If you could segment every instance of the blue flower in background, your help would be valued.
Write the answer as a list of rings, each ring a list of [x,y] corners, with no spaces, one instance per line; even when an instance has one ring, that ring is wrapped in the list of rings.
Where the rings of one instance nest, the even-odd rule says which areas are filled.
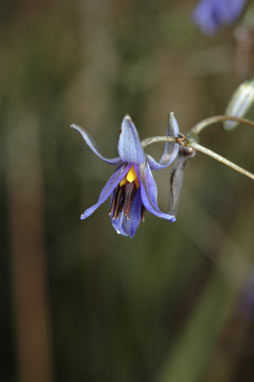
[[[201,0],[198,5],[194,11],[193,16],[194,21],[200,28],[204,34],[212,34],[216,32],[218,28],[224,25],[228,25],[234,22],[238,17],[242,11],[245,5],[247,0]]]
[[[133,238],[140,223],[140,221],[144,221],[144,212],[147,210],[158,217],[166,219],[172,222],[176,221],[174,216],[160,211],[157,201],[157,187],[151,171],[161,169],[170,165],[176,158],[179,148],[178,144],[170,143],[166,143],[160,162],[158,162],[151,156],[145,154],[135,126],[128,115],[124,117],[122,124],[118,144],[118,149],[119,157],[111,159],[105,158],[100,152],[97,146],[93,140],[84,129],[76,125],[70,125],[80,133],[87,144],[98,157],[109,164],[118,166],[100,193],[99,198],[96,204],[84,211],[80,218],[83,220],[90,216],[96,209],[111,196],[110,213],[111,221],[114,228],[119,234]],[[171,120],[168,127],[167,134],[178,138],[179,130],[177,122],[173,115],[171,115]]]

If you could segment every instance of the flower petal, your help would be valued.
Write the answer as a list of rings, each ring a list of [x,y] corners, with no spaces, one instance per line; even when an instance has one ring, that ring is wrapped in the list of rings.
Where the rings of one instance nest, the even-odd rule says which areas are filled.
[[[147,155],[147,158],[151,169],[154,170],[159,170],[163,168],[167,167],[172,164],[175,160],[177,156],[179,149],[179,145],[175,143],[173,143],[167,142],[165,145],[163,154],[161,158],[159,164],[151,155]],[[169,116],[167,132],[166,136],[178,137],[179,135],[179,129],[177,121],[173,113],[170,113]]]
[[[125,230],[131,238],[133,238],[136,232],[141,220],[141,210],[142,204],[140,188],[136,193],[131,205],[130,216],[129,220],[125,217],[124,221],[123,222],[123,226]]]
[[[145,163],[135,167],[138,177],[140,183],[141,195],[142,202],[147,210],[158,217],[166,219],[172,222],[176,220],[174,216],[166,213],[161,212],[158,206],[157,199],[157,186],[153,177],[149,164]]]
[[[218,28],[224,25],[228,25],[233,23],[238,17],[242,11],[245,5],[247,0],[201,0],[198,4],[194,11],[193,15],[193,19],[195,23],[199,26],[203,33],[210,35],[216,32]]]
[[[125,230],[123,226],[123,220],[127,218],[125,216],[123,212],[123,211],[122,211],[117,219],[113,219],[111,218],[112,225],[116,232],[121,235],[124,236],[128,236],[128,234]]]
[[[142,147],[136,128],[131,119],[128,115],[124,117],[122,122],[121,131],[118,143],[118,150],[120,157],[122,161],[136,164],[145,162],[145,154]]]
[[[113,227],[117,232],[118,233],[124,236],[128,236],[132,239],[134,237],[141,220],[141,208],[142,204],[141,195],[140,189],[138,189],[131,204],[130,217],[128,220],[123,211],[121,213],[118,219],[111,219]]]
[[[86,210],[84,212],[81,216],[81,220],[83,220],[90,216],[100,205],[106,201],[111,194],[115,188],[125,176],[129,170],[131,165],[128,165],[124,164],[117,169],[110,178],[102,190],[99,197],[98,202]]]
[[[97,145],[91,136],[81,127],[77,125],[73,124],[72,123],[71,127],[80,133],[87,144],[90,148],[99,158],[108,163],[114,165],[118,166],[119,165],[123,162],[122,161],[120,158],[121,157],[112,158],[112,159],[104,157],[101,153]]]
[[[211,1],[209,0],[201,0],[198,4],[194,11],[192,16],[194,21],[199,27],[204,34],[211,35],[215,33],[218,28],[219,28],[220,24],[219,20],[217,19],[216,12],[214,13],[213,9],[213,5]]]

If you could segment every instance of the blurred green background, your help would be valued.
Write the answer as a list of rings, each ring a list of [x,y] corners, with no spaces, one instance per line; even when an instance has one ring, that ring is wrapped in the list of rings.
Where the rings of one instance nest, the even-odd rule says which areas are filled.
[[[115,156],[121,120],[126,113],[130,114],[142,138],[165,133],[168,112],[173,110],[184,134],[202,118],[223,113],[231,95],[240,82],[253,76],[253,46],[236,37],[235,26],[226,28],[212,37],[204,37],[191,21],[191,14],[197,1],[143,0],[44,1],[14,0],[1,2],[0,23],[0,195],[0,294],[1,300],[0,333],[1,342],[0,382],[100,381],[121,382],[149,381],[168,382],[250,382],[254,379],[253,274],[253,185],[251,180],[200,154],[187,164],[176,224],[172,224],[148,214],[132,240],[117,235],[111,226],[108,214],[109,205],[104,205],[85,222],[78,220],[81,212],[96,202],[99,192],[112,172],[112,168],[98,159],[69,125],[73,122],[85,126],[107,156]],[[242,127],[226,135],[216,124],[202,134],[201,143],[249,170],[254,171],[252,128]],[[159,203],[162,210],[167,211],[169,192],[169,168],[155,174],[159,190]],[[163,147],[158,144],[148,149],[158,158]]]

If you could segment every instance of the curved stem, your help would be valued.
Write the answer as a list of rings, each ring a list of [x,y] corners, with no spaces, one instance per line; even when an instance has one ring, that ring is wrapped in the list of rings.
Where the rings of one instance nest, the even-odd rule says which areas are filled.
[[[153,136],[155,137],[150,137],[145,139],[141,141],[142,147],[144,148],[149,145],[154,143],[165,142],[169,142],[176,143],[178,138],[167,136]]]
[[[143,147],[145,147],[151,144],[159,142],[166,142],[179,143],[184,146],[188,147],[207,155],[221,163],[242,174],[253,180],[254,180],[254,174],[244,169],[225,158],[209,149],[205,147],[200,145],[193,140],[189,140],[185,137],[181,138],[177,138],[166,136],[157,136],[155,137],[151,137],[146,139],[141,142]]]
[[[197,135],[204,129],[210,125],[218,122],[227,121],[233,121],[241,123],[251,127],[254,127],[254,122],[244,118],[234,117],[233,116],[219,115],[220,116],[215,116],[207,118],[197,123],[190,131],[192,133]]]
[[[202,146],[195,142],[189,142],[185,145],[192,148],[209,156],[223,164],[240,173],[248,177],[253,180],[254,180],[254,174],[244,169],[225,158],[209,149],[203,146]]]

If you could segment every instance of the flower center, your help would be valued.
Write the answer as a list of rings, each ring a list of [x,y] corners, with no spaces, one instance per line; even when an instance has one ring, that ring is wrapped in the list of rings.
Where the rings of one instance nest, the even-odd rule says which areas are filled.
[[[128,183],[136,182],[135,183],[137,190],[139,187],[139,183],[136,172],[134,166],[132,166],[129,170],[127,174],[123,180],[119,183],[120,186],[124,186]]]
[[[136,193],[140,186],[136,172],[134,166],[132,166],[126,175],[118,185],[115,189],[112,198],[110,210],[109,215],[111,215],[112,219],[117,219],[120,215],[123,210],[125,216],[129,219],[130,215],[131,205]],[[141,203],[141,210],[142,220],[144,220],[144,214],[145,208]]]

